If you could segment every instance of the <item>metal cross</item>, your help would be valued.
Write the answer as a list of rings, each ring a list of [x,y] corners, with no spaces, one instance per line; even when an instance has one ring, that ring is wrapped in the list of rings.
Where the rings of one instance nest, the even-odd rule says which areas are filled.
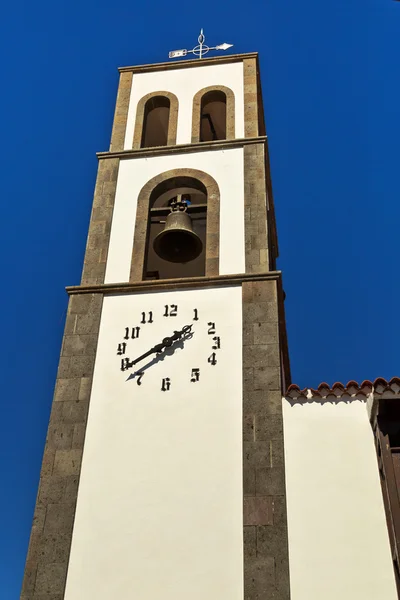
[[[211,50],[226,50],[232,47],[233,44],[224,43],[213,47],[208,47],[205,43],[205,36],[201,28],[200,34],[198,38],[198,45],[193,48],[192,50],[182,49],[169,52],[169,58],[179,58],[185,56],[190,53],[192,53],[200,58],[200,59]]]

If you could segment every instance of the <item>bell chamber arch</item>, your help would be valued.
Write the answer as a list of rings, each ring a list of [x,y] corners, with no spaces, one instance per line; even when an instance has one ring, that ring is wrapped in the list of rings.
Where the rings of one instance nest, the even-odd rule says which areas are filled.
[[[218,186],[214,179],[204,172],[194,169],[175,169],[156,176],[143,187],[138,198],[130,277],[130,282],[159,279],[171,279],[219,275],[219,210],[220,198]]]

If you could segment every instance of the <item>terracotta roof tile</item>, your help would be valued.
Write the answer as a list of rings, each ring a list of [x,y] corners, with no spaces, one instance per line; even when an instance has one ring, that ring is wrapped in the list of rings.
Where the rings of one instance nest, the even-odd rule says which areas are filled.
[[[366,396],[373,391],[379,394],[389,392],[400,395],[400,377],[394,377],[388,381],[380,377],[373,382],[369,380],[365,380],[360,384],[353,380],[344,385],[340,382],[336,382],[330,387],[325,381],[319,385],[317,389],[307,388],[300,390],[299,386],[291,383],[285,395],[293,399],[302,398],[325,398],[329,396],[334,396],[337,398],[344,396]]]

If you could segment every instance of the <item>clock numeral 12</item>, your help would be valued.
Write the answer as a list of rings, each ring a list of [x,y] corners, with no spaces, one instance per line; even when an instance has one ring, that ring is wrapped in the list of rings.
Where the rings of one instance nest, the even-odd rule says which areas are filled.
[[[216,353],[214,352],[209,356],[208,361],[213,366],[217,364],[216,355]]]
[[[127,327],[125,329],[125,335],[123,339],[125,339],[127,340],[131,338],[131,339],[135,339],[139,337],[140,327],[134,327],[131,329],[131,333],[130,334],[130,329],[131,328]]]
[[[165,306],[164,317],[172,317],[177,316],[178,306],[176,305],[171,304],[170,306],[166,305]]]
[[[142,324],[149,323],[153,323],[153,315],[152,311],[149,311],[148,315],[148,319],[146,321],[146,313],[144,312],[140,313],[142,314],[142,318],[141,322]]]

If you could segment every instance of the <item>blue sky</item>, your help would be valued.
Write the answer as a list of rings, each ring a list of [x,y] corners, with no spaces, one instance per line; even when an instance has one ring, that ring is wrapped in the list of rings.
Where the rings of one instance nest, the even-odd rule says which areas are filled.
[[[397,346],[400,330],[398,261],[399,183],[400,2],[389,0],[338,0],[334,2],[274,0],[212,3],[150,2],[43,1],[8,3],[2,8],[0,46],[2,61],[2,138],[1,150],[2,181],[1,258],[3,282],[1,311],[3,383],[0,447],[2,534],[0,538],[0,599],[17,600],[19,595],[62,336],[67,302],[64,286],[79,283],[96,173],[96,151],[108,150],[118,77],[117,66],[165,61],[170,49],[195,46],[200,27],[204,27],[208,43],[234,42],[233,52],[259,51],[280,247],[279,269],[283,270],[292,379],[301,386],[315,386],[319,383],[400,375]]]

